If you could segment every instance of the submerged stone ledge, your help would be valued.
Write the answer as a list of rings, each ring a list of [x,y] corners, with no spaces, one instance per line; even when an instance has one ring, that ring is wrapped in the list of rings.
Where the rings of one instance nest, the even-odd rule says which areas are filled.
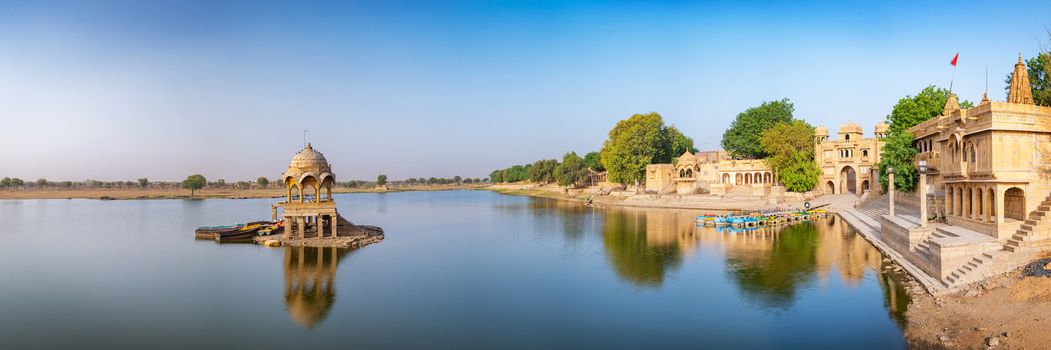
[[[308,235],[302,239],[293,234],[286,238],[283,234],[276,234],[268,236],[261,236],[253,237],[253,241],[258,244],[269,246],[316,247],[329,247],[356,248],[382,241],[385,237],[383,229],[377,226],[363,225],[356,225],[341,218],[339,226],[339,235],[336,237],[318,237],[310,230],[307,231]]]

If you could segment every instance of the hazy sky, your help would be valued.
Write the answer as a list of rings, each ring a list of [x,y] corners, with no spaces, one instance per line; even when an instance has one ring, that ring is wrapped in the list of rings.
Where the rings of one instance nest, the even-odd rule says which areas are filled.
[[[951,55],[961,52],[954,90],[964,99],[980,100],[988,67],[991,99],[1004,100],[1003,81],[1020,53],[1031,58],[1047,40],[1051,0],[972,3],[957,1],[918,5],[912,1],[744,3],[738,0],[726,5],[685,2],[395,2],[389,1],[338,3],[295,1],[265,4],[260,1],[15,1],[0,1],[0,176],[56,180],[123,180],[147,177],[156,180],[179,180],[194,172],[231,181],[279,176],[302,145],[302,129],[328,159],[341,180],[372,179],[381,172],[395,179],[425,176],[485,177],[493,168],[597,150],[616,121],[637,113],[655,111],[695,140],[698,149],[717,148],[722,133],[737,113],[760,102],[788,97],[796,104],[796,117],[834,129],[851,119],[863,126],[867,136],[898,99],[929,84],[949,85]]]

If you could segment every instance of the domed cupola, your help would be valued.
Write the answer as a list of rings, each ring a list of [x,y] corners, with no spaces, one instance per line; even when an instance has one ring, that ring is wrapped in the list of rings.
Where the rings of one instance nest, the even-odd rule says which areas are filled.
[[[332,171],[330,165],[323,154],[313,149],[309,143],[293,157],[287,170],[282,176],[284,183],[291,190],[294,186],[301,192],[306,188],[312,189],[312,192],[319,193],[321,188],[326,188],[330,190],[335,181],[335,175]]]
[[[814,132],[815,142],[820,143],[827,141],[827,140],[829,136],[829,132],[828,128],[827,128],[822,125],[816,127]]]

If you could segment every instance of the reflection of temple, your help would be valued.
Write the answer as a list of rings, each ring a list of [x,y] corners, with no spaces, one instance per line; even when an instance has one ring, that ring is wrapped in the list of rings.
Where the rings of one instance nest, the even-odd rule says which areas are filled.
[[[286,306],[291,317],[295,322],[308,329],[312,328],[326,317],[335,302],[334,280],[339,261],[350,250],[333,247],[318,248],[308,247],[293,247],[289,246],[285,248],[284,263],[285,297]]]

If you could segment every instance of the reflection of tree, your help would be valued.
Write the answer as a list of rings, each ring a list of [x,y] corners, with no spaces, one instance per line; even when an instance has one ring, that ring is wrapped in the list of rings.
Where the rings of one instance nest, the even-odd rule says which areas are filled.
[[[784,227],[773,242],[767,259],[728,256],[727,260],[729,267],[728,272],[737,283],[746,297],[767,307],[788,308],[794,300],[798,288],[813,279],[816,267],[816,249],[818,242],[817,230],[811,222]]]
[[[339,260],[350,250],[333,247],[323,248],[299,247],[286,247],[284,262],[285,292],[285,300],[290,316],[295,322],[308,329],[312,328],[319,322],[325,318],[335,301],[334,278]]]
[[[659,287],[662,283],[667,268],[680,266],[682,260],[678,244],[674,241],[661,244],[648,245],[646,227],[646,213],[634,211],[608,211],[604,219],[603,236],[604,246],[611,264],[620,277],[637,286],[644,287]]]

